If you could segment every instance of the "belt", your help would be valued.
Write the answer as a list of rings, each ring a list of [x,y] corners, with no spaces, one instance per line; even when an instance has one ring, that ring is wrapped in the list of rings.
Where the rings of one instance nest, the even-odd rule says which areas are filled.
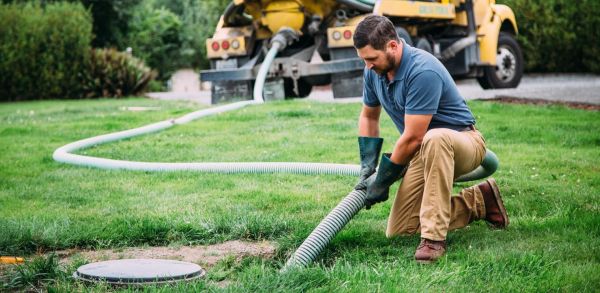
[[[473,131],[477,130],[474,125],[470,125],[464,128],[459,130],[460,132],[469,131]]]

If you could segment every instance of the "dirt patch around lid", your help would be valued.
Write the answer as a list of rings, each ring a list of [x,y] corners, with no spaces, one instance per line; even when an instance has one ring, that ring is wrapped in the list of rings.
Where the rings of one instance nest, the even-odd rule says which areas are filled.
[[[565,106],[571,108],[587,110],[592,111],[600,111],[600,105],[593,104],[587,103],[576,102],[560,101],[556,101],[540,99],[528,98],[520,98],[508,96],[496,96],[495,98],[487,99],[478,99],[484,101],[491,101],[503,103],[514,104],[520,104],[543,105],[560,105]]]
[[[205,268],[213,266],[222,259],[232,256],[239,260],[244,257],[251,256],[270,258],[275,254],[276,247],[271,243],[266,241],[260,242],[254,242],[240,241],[236,240],[213,245],[197,246],[157,247],[138,247],[122,248],[99,250],[85,250],[73,249],[57,251],[55,253],[59,256],[61,264],[67,264],[78,258],[82,258],[90,262],[121,259],[143,258],[150,259],[169,259],[190,262],[198,264]]]

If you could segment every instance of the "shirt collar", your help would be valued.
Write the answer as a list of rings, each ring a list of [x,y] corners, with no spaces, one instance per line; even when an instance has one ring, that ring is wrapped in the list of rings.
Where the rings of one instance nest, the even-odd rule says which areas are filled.
[[[411,53],[411,48],[402,38],[401,41],[403,44],[403,50],[402,54],[401,63],[397,70],[396,71],[394,78],[394,80],[403,80],[405,76],[408,69],[412,54]]]

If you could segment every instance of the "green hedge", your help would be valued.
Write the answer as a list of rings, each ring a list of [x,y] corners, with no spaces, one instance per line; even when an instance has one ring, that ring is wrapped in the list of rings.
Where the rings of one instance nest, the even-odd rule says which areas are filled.
[[[90,51],[90,43],[92,39],[92,22],[89,12],[79,3],[54,3],[43,7],[34,4],[20,5],[14,4],[4,5],[0,4],[0,100],[8,101],[34,99],[67,98],[75,98],[81,95],[82,73]]]
[[[52,2],[45,5],[33,4],[0,4],[0,101],[43,99],[114,97],[139,94],[147,88],[149,82],[157,75],[141,61],[125,53],[119,52],[113,49],[95,50],[91,48],[92,36],[92,21],[89,11],[79,3]]]
[[[508,5],[515,13],[520,33],[518,40],[523,48],[527,71],[534,72],[587,72],[600,73],[600,0],[581,0],[577,1],[563,0],[541,0],[537,1],[525,0],[503,0],[496,2]]]

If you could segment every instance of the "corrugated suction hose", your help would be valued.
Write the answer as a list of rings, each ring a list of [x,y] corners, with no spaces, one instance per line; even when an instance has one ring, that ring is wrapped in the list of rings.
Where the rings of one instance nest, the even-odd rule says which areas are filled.
[[[284,272],[294,267],[305,267],[314,261],[318,255],[338,232],[365,206],[365,202],[366,192],[362,190],[353,190],[326,216],[288,260],[281,271]]]

